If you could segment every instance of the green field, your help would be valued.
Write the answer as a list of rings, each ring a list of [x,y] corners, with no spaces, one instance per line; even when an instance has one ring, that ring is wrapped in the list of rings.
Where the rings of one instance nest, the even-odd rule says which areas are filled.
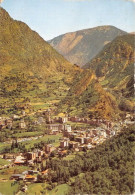
[[[20,195],[26,195],[24,194],[33,195],[41,195],[43,193],[45,195],[65,195],[68,191],[70,187],[66,184],[59,185],[52,190],[51,191],[47,190],[46,189],[46,188],[48,184],[43,183],[45,184],[39,183],[34,183],[36,184],[32,184],[28,185],[28,189],[26,193],[20,193]]]
[[[60,134],[56,135],[46,135],[41,138],[40,138],[36,140],[34,140],[23,142],[23,144],[25,144],[26,149],[29,149],[33,147],[35,143],[36,144],[37,144],[41,142],[48,142],[46,141],[51,140],[55,141],[52,143],[55,147],[59,146],[59,141],[60,143],[59,138],[63,136]]]
[[[40,195],[40,192],[43,191],[43,184],[42,183],[39,183],[35,184],[30,184],[28,187],[27,194],[30,195]]]
[[[0,159],[0,166],[7,165],[9,164],[9,161],[5,160],[1,158]]]
[[[49,191],[48,192],[49,195],[66,195],[69,190],[69,186],[67,184],[63,184],[61,185],[60,185],[54,188],[53,190]]]
[[[13,183],[13,181],[2,181],[4,182],[0,182],[0,194],[5,195],[14,195],[18,190],[19,185],[17,184],[16,184],[12,186],[11,187],[11,183]]]
[[[16,174],[21,173],[24,171],[29,169],[29,168],[25,166],[20,166],[22,167],[17,167],[9,168],[1,170],[0,171],[0,194],[5,195],[14,195],[18,190],[19,184],[17,183],[14,185],[10,185],[14,183],[14,181],[10,181],[9,178],[10,178],[12,174]]]
[[[9,148],[10,148],[10,146],[11,144],[4,143],[0,143],[0,152],[1,154],[3,150]]]
[[[29,137],[33,137],[43,135],[43,132],[25,132],[21,133],[18,133],[14,134],[14,137],[18,138],[22,138],[27,137],[25,138]]]
[[[43,142],[52,141],[51,144],[52,144],[56,147],[58,147],[60,143],[59,138],[62,137],[62,134],[57,134],[59,135],[46,135],[42,137],[35,140],[31,139],[33,140],[21,142],[23,146],[24,144],[25,148],[29,150],[34,147],[34,144],[39,144],[37,143]],[[11,144],[5,143],[0,143],[0,153],[1,153],[5,150],[3,149],[8,149],[8,148],[10,149]],[[15,150],[14,151],[15,153]],[[16,151],[17,153],[17,150]]]

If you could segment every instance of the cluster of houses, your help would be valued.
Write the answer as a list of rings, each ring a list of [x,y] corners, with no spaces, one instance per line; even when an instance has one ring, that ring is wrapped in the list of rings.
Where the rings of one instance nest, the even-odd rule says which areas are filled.
[[[63,136],[65,137],[61,140],[60,145],[61,148],[67,148],[71,149],[71,148],[75,150],[76,151],[81,151],[85,149],[89,149],[100,143],[101,143],[107,138],[115,135],[115,131],[111,129],[103,129],[99,127],[98,127],[94,129],[82,130],[75,130],[67,129],[63,131]]]
[[[13,119],[4,117],[0,117],[0,130],[4,129],[5,128],[12,129],[13,123]]]
[[[19,120],[19,128],[21,129],[25,129],[26,128],[26,124],[24,120],[24,118],[22,118],[17,115],[12,115],[14,116],[10,118],[4,117],[0,117],[0,130],[7,128],[8,129],[12,130],[14,121],[17,120]]]
[[[43,176],[47,176],[49,172],[49,169],[47,169],[45,170],[40,172],[35,170],[31,170],[25,171],[20,174],[12,174],[10,178],[12,180],[20,181],[23,180],[24,181],[33,183],[38,181],[38,176],[37,178],[38,174],[41,174]]]
[[[38,149],[34,149],[34,151],[25,153],[15,157],[13,161],[14,165],[23,165],[32,166],[36,164],[34,163],[41,163],[44,158],[48,158],[49,155],[55,150],[57,149],[52,145],[50,144],[46,144],[44,148],[42,150]]]
[[[134,122],[132,119],[130,114],[126,116],[125,122],[121,122],[120,126],[115,123],[106,120],[96,119],[91,119],[76,117],[70,117],[66,114],[65,117],[56,117],[52,118],[51,116],[52,110],[47,110],[42,113],[42,115],[38,117],[34,124],[37,125],[43,124],[43,125],[48,131],[47,133],[51,135],[56,135],[60,133],[64,136],[60,140],[60,145],[57,147],[55,147],[51,144],[45,144],[42,149],[34,149],[33,151],[20,154],[3,154],[3,158],[11,162],[11,163],[0,168],[1,169],[8,168],[14,166],[19,166],[26,165],[30,167],[28,168],[34,169],[37,163],[43,163],[43,161],[51,156],[56,155],[60,157],[66,156],[73,151],[77,152],[81,151],[85,151],[92,148],[101,143],[106,139],[111,137],[115,135],[123,124],[130,124]],[[20,181],[21,180],[25,182],[32,182],[30,183],[38,182],[38,175],[45,176],[49,175],[49,169],[43,171],[39,171],[40,169],[32,170],[25,171],[20,174],[12,174],[10,178],[12,180]],[[10,118],[0,117],[0,130],[7,128],[11,130],[14,125],[14,121],[18,120],[20,129],[28,129],[25,120],[24,122],[25,111],[22,111],[22,116],[15,115]],[[86,129],[80,128],[78,129],[71,127],[70,122],[75,123],[81,123],[88,124],[90,127]],[[24,186],[23,190],[27,192],[27,186]]]

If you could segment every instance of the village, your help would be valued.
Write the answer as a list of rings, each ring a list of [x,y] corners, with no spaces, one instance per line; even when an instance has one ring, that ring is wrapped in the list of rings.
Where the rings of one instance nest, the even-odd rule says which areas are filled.
[[[91,119],[76,117],[70,117],[66,114],[62,117],[52,117],[50,109],[46,111],[41,114],[34,122],[35,125],[42,125],[46,130],[48,136],[55,136],[60,135],[57,147],[52,141],[42,143],[42,146],[34,148],[29,151],[18,153],[14,153],[10,152],[2,153],[0,155],[1,158],[11,162],[7,165],[0,166],[0,170],[9,169],[7,168],[22,166],[27,166],[29,169],[18,174],[12,174],[9,179],[15,181],[22,181],[26,183],[31,183],[42,182],[43,176],[47,181],[47,176],[51,170],[46,168],[46,160],[50,158],[64,158],[74,154],[78,152],[86,152],[87,150],[91,150],[97,145],[102,144],[105,140],[110,138],[116,135],[120,132],[123,127],[133,122],[132,116],[129,114],[127,115],[125,120],[120,122],[111,122],[104,119]],[[19,126],[23,131],[23,129],[27,130],[28,123],[25,120],[26,114],[23,110],[21,117],[16,115],[11,118],[0,117],[0,131],[6,128],[10,130],[13,130],[14,121],[18,121]],[[40,139],[44,135],[39,135],[39,136],[23,138],[7,140],[4,142],[9,144],[9,143],[13,145],[27,141],[36,140]],[[27,188],[26,184],[21,190],[25,192]],[[81,127],[74,126],[73,124],[81,124]],[[82,127],[85,126],[85,128]]]

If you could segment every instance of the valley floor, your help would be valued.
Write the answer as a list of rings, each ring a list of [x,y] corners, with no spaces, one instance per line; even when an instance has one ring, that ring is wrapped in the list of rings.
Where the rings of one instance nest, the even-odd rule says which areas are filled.
[[[55,172],[52,168],[47,165],[48,161],[53,160],[63,160],[63,162],[68,163],[75,159],[77,155],[84,155],[98,146],[102,144],[113,137],[118,135],[122,132],[123,128],[127,128],[129,125],[133,124],[132,117],[129,113],[124,121],[119,121],[113,122],[105,120],[90,119],[77,117],[68,117],[62,113],[62,117],[53,115],[53,111],[48,110],[44,111],[39,110],[41,112],[36,112],[31,115],[24,114],[20,116],[14,116],[14,118],[7,118],[1,117],[1,132],[0,155],[0,192],[4,195],[21,194],[19,195],[28,194],[50,194],[63,195],[68,193],[70,189],[70,179],[73,183],[75,177],[72,177],[65,183],[57,181],[54,182],[49,180],[49,175],[55,174]]]

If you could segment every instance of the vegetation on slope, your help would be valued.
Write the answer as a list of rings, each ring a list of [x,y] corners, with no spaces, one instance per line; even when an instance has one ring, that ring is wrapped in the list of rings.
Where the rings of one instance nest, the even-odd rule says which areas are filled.
[[[109,119],[115,117],[117,112],[118,111],[116,102],[115,97],[108,92],[105,91],[99,83],[93,71],[84,70],[74,81],[72,86],[70,89],[68,94],[66,98],[60,102],[59,107],[60,110],[64,110],[71,114],[72,115],[77,115],[90,117],[107,118]]]
[[[95,71],[96,76],[98,77],[101,82],[102,86],[105,88],[114,95],[117,99],[119,106],[119,108],[123,111],[128,111],[132,112],[133,111],[134,83],[134,40],[135,36],[130,34],[129,35],[125,35],[118,37],[113,41],[106,46],[104,48],[96,57],[87,64],[86,63],[85,68],[91,69]]]
[[[0,82],[0,105],[5,111],[7,107],[11,108],[15,107],[14,103],[16,102],[25,104],[29,104],[33,99],[37,99],[39,95],[47,91],[47,79],[54,77],[54,82],[56,82],[56,77],[61,79],[65,84],[65,85],[69,84],[75,75],[79,70],[77,67],[72,65],[62,56],[58,53],[46,42],[35,32],[30,29],[27,25],[22,22],[16,21],[12,19],[6,11],[2,8],[0,8],[0,67],[1,71]]]
[[[89,68],[95,70],[96,76],[98,77],[102,77],[102,79],[103,85],[114,89],[117,90],[121,89],[126,97],[128,97],[128,95],[127,91],[123,91],[127,89],[128,89],[129,95],[129,96],[133,95],[133,76],[134,70],[133,72],[134,56],[134,40],[135,36],[130,34],[131,35],[125,35],[118,37],[113,41],[106,46],[104,48],[96,57],[87,64],[86,63],[85,68]]]
[[[53,172],[49,176],[49,181],[56,182],[59,184],[63,183],[67,183],[71,186],[69,194],[111,194],[132,194],[134,189],[134,161],[133,163],[134,155],[134,127],[129,127],[128,129],[124,129],[119,135],[115,136],[108,140],[103,143],[103,144],[96,147],[90,151],[81,155],[77,154],[75,158],[69,161],[58,159],[50,159],[47,163],[47,168],[52,168]]]

